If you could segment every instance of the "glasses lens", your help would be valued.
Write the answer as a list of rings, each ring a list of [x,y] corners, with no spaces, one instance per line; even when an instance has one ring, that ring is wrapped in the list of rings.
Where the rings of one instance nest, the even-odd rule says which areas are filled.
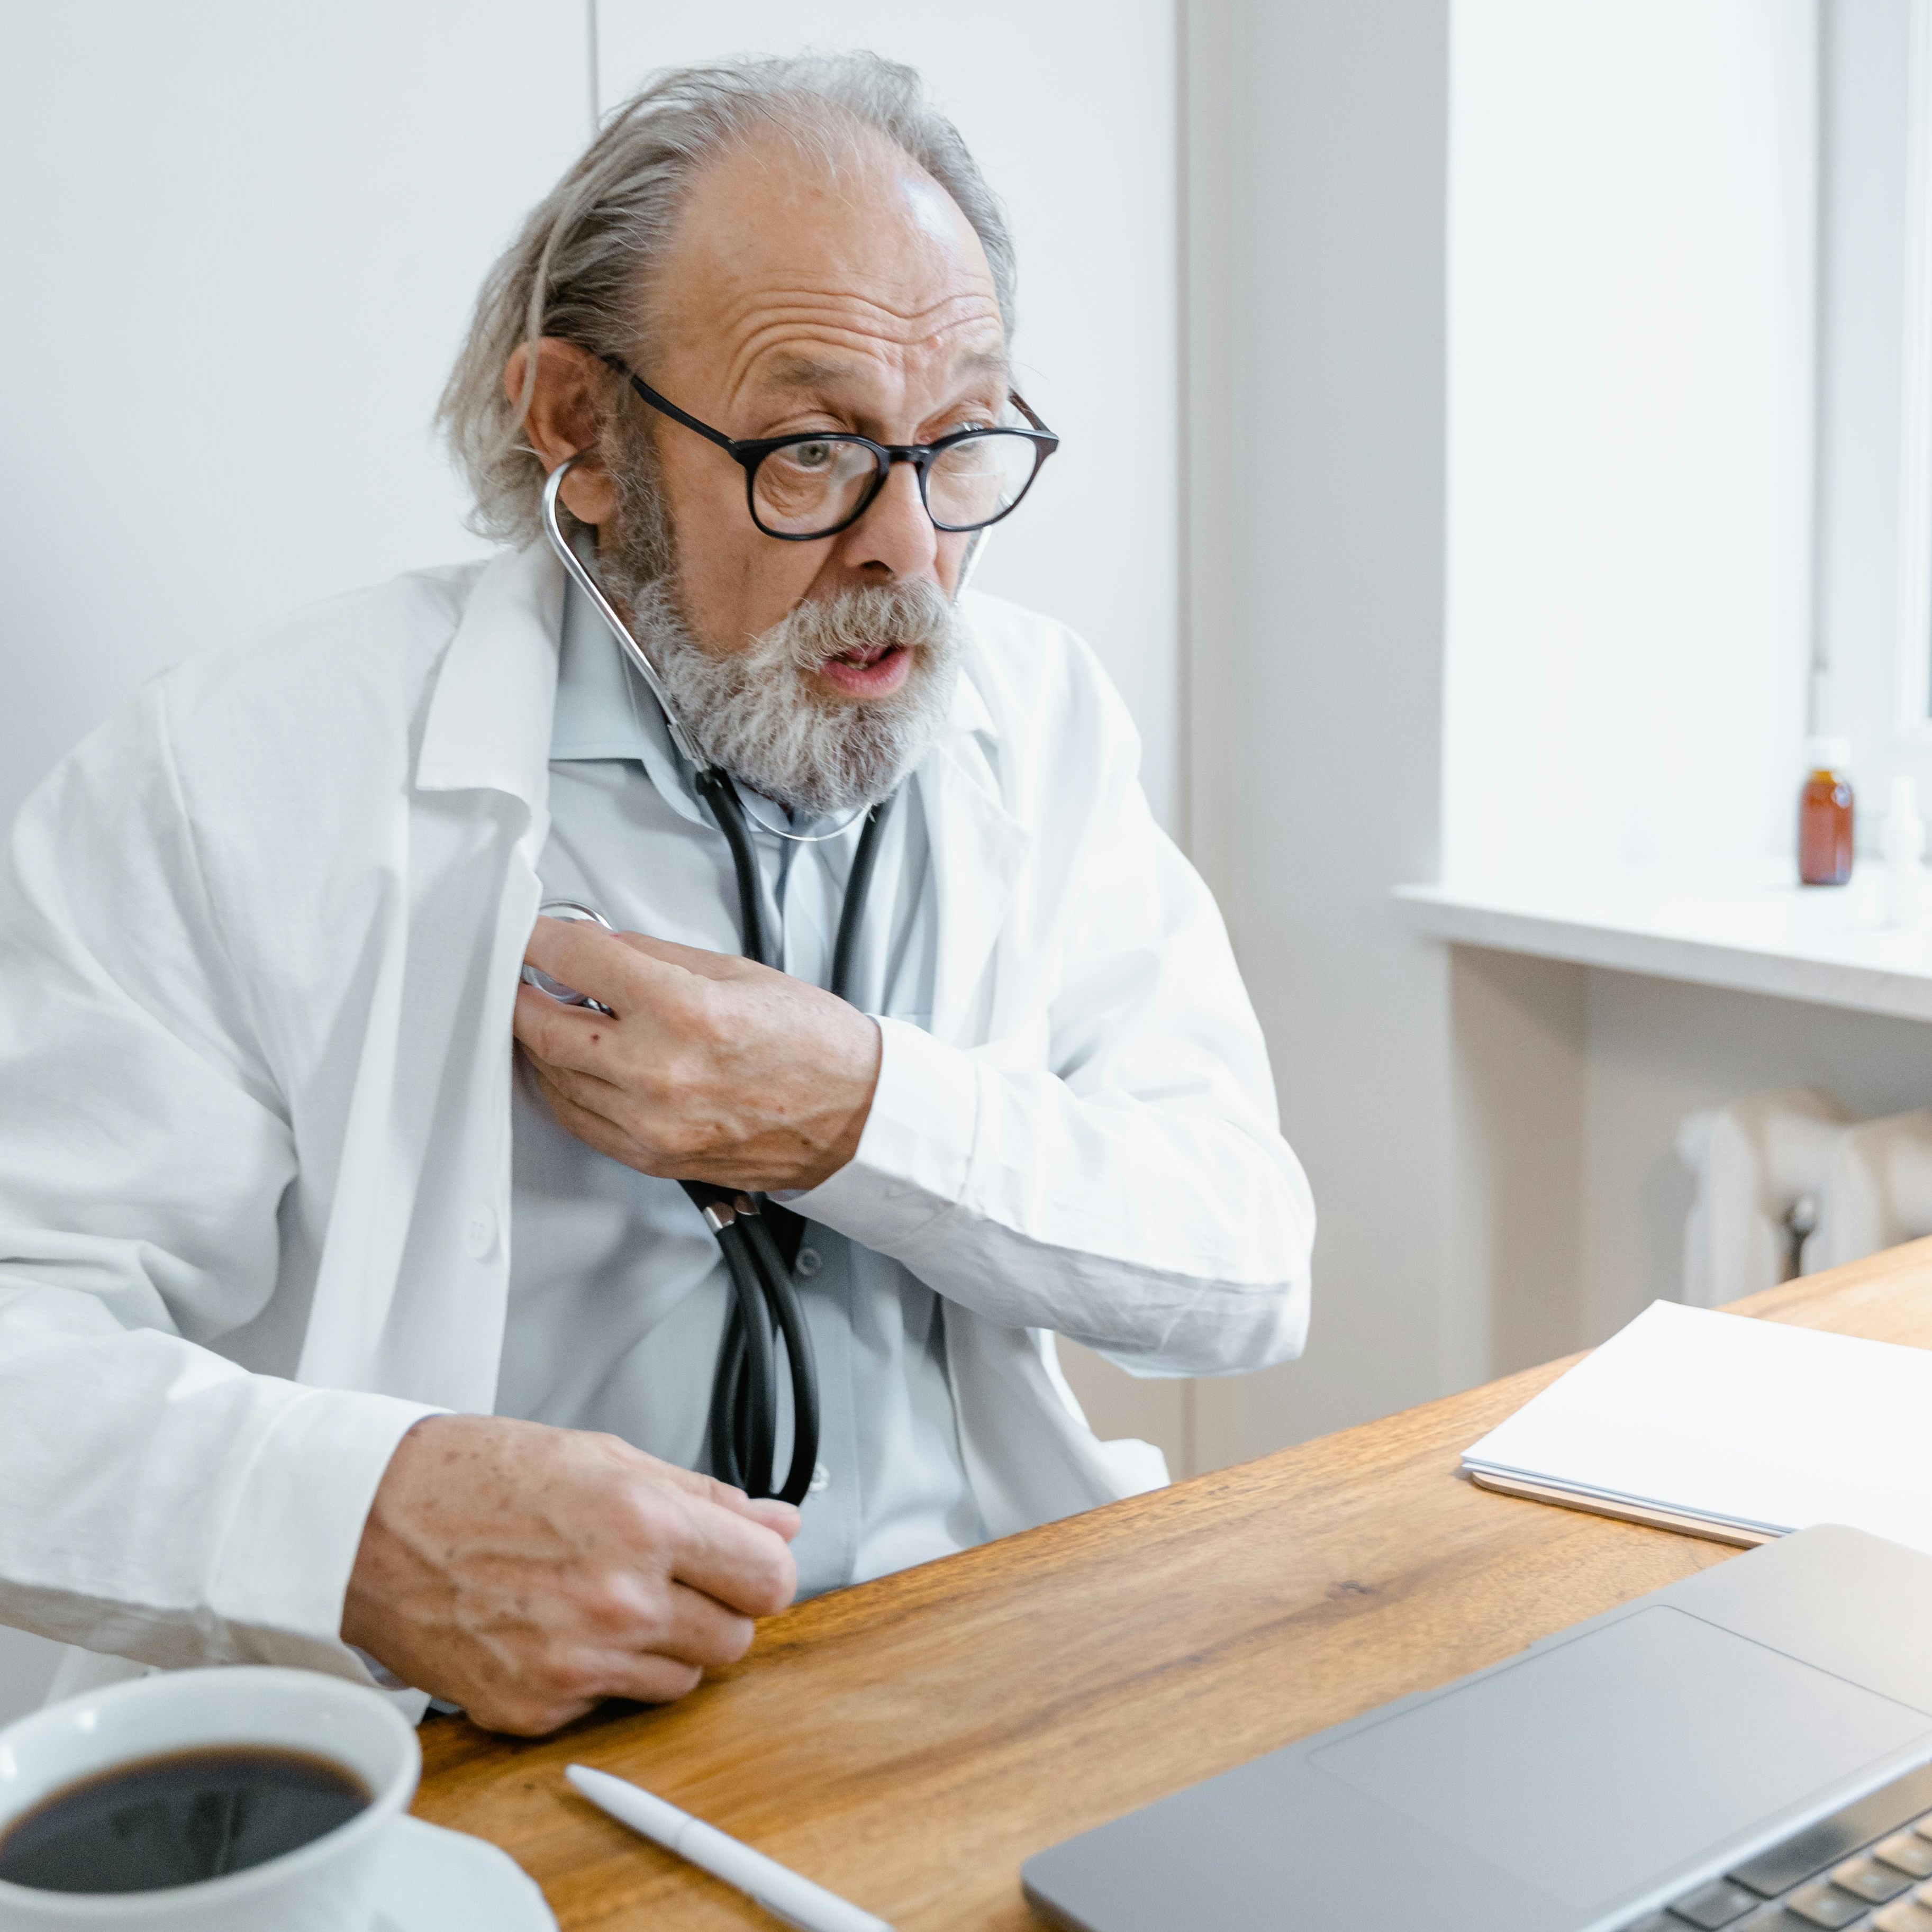
[[[808,536],[836,527],[854,515],[876,473],[876,461],[869,448],[828,437],[787,444],[769,453],[758,465],[753,484],[753,502],[758,520],[768,531],[785,536]]]
[[[1036,446],[1025,434],[1000,429],[976,433],[949,447],[930,466],[926,477],[927,508],[936,524],[955,529],[973,528],[994,520],[1010,509],[1029,484],[1037,461]]]

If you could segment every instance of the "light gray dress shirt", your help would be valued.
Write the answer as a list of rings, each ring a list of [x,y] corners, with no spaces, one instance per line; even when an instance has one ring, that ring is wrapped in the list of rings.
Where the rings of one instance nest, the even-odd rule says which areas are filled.
[[[660,1459],[702,1468],[712,1375],[730,1299],[727,1274],[712,1238],[676,1182],[646,1177],[593,1151],[556,1125],[520,1060],[514,1099],[509,1301],[496,1407],[505,1415],[614,1433]],[[818,1224],[808,1223],[796,1274],[817,1357],[822,1420],[818,1462],[796,1544],[802,1597],[892,1571],[983,1540],[986,1532],[962,1470],[939,1298],[902,1265]],[[696,796],[655,704],[594,612],[573,590],[566,603],[550,764],[550,828],[538,866],[544,897],[580,900],[622,928],[723,952],[741,951],[736,885],[727,844]],[[936,920],[927,832],[916,786],[905,786],[884,827],[850,991],[862,1011],[927,1025],[932,1009]],[[769,931],[780,936],[784,971],[825,986],[858,826],[820,842],[802,844],[755,830]],[[781,1373],[780,1474],[788,1463],[790,1426],[788,1379]],[[752,800],[760,815],[778,821],[778,808]]]

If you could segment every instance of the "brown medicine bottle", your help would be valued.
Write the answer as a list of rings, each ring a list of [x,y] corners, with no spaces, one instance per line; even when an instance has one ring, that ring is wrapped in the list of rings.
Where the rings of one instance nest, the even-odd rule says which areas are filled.
[[[1798,811],[1798,865],[1801,882],[1806,886],[1841,886],[1849,880],[1853,868],[1854,791],[1847,775],[1851,756],[1847,740],[1830,736],[1808,740],[1806,754],[1808,775],[1800,794]]]

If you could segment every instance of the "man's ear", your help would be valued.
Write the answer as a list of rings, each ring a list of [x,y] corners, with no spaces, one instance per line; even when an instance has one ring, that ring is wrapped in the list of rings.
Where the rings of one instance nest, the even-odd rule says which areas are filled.
[[[526,383],[532,387],[530,405],[524,424],[524,436],[548,472],[581,450],[593,452],[565,481],[560,493],[563,504],[580,522],[600,526],[615,515],[617,499],[615,484],[596,452],[600,443],[608,386],[604,364],[583,348],[562,338],[545,337],[532,345],[520,344],[512,354],[504,370],[505,392],[514,406],[521,404]]]

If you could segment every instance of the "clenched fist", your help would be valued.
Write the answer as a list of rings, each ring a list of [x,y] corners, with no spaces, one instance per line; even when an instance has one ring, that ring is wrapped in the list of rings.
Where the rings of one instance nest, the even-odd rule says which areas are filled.
[[[460,1705],[483,1727],[526,1736],[554,1730],[610,1696],[661,1702],[683,1695],[711,1668],[736,1661],[752,1642],[754,1618],[784,1608],[796,1590],[796,1570],[788,1544],[798,1528],[797,1511],[651,1458],[616,1438],[500,1418],[448,1415],[424,1418],[404,1436],[386,1472],[365,1525],[346,1599],[341,1634],[412,1684]]]

